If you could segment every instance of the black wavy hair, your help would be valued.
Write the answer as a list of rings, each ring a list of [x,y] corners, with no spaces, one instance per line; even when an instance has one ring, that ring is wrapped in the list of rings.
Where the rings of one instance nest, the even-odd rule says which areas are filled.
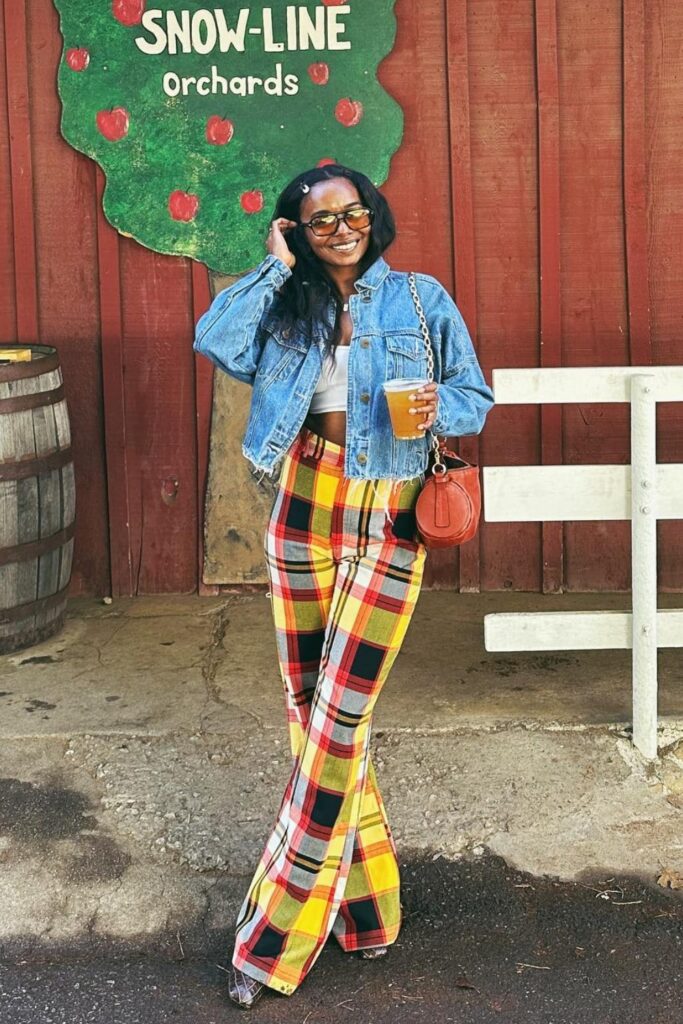
[[[278,198],[272,220],[281,217],[300,222],[300,205],[305,196],[302,186],[310,187],[322,181],[337,178],[346,178],[356,187],[362,204],[374,211],[368,248],[359,265],[361,275],[395,240],[396,231],[394,217],[388,202],[366,175],[340,164],[329,164],[305,171],[296,176],[283,190]],[[322,320],[331,296],[336,304],[335,326],[331,336],[326,339],[326,346],[333,350],[339,339],[339,320],[343,305],[342,297],[331,277],[327,274],[325,265],[314,253],[306,237],[306,229],[299,224],[285,233],[286,242],[296,259],[292,274],[283,287],[282,296],[285,309],[293,321],[300,320],[308,322],[310,328],[315,320]]]

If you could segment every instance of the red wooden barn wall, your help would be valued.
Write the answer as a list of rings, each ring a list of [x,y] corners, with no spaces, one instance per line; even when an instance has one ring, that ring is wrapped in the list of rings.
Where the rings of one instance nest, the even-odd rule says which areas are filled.
[[[683,362],[683,77],[683,5],[677,0],[397,0],[398,44],[381,68],[380,79],[406,110],[406,133],[385,190],[396,211],[401,235],[390,256],[395,267],[431,272],[453,291],[475,337],[483,368],[544,365],[670,364]],[[191,350],[192,324],[209,300],[205,268],[150,252],[113,231],[100,213],[101,171],[61,140],[56,79],[62,44],[52,0],[4,0],[0,54],[0,183],[0,340],[54,342],[61,352],[73,426],[79,498],[73,591],[100,594],[191,592],[198,587],[201,559],[201,498],[206,468],[211,392],[211,370]],[[629,523],[484,524],[478,541],[431,561],[430,585],[463,589],[576,590],[626,589],[629,581]],[[483,435],[462,444],[465,454],[485,464],[629,461],[628,412],[620,406],[496,407]],[[677,523],[660,524],[660,583],[667,590],[682,589],[683,543]],[[680,406],[661,406],[659,460],[680,461],[683,422]]]

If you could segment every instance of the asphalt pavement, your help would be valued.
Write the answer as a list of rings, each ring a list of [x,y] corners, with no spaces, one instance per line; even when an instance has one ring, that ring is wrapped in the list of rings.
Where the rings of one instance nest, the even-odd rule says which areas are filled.
[[[509,869],[501,858],[487,857],[451,862],[438,856],[417,858],[402,865],[404,923],[399,939],[383,960],[367,962],[343,953],[332,938],[297,993],[287,998],[269,990],[247,1015],[227,1000],[224,950],[230,942],[228,933],[211,956],[186,960],[180,931],[169,957],[140,957],[120,948],[114,956],[44,957],[0,965],[0,1023],[9,1024],[207,1024],[246,1019],[272,1024],[423,1024],[678,1024],[683,1006],[683,899],[678,891],[648,885],[632,877],[587,877],[581,881],[562,882]]]

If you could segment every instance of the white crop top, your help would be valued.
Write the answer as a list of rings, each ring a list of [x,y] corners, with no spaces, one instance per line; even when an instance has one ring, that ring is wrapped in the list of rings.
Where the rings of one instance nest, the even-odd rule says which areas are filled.
[[[334,358],[328,354],[324,360],[321,376],[311,399],[310,412],[315,413],[334,411],[345,411],[347,407],[347,393],[349,346],[336,346]]]

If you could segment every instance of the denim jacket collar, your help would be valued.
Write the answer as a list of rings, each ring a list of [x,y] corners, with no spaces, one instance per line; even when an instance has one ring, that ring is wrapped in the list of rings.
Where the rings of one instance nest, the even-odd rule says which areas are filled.
[[[389,272],[390,268],[386,261],[380,256],[371,264],[360,278],[356,281],[355,285],[358,290],[369,289],[375,290],[383,283]]]

